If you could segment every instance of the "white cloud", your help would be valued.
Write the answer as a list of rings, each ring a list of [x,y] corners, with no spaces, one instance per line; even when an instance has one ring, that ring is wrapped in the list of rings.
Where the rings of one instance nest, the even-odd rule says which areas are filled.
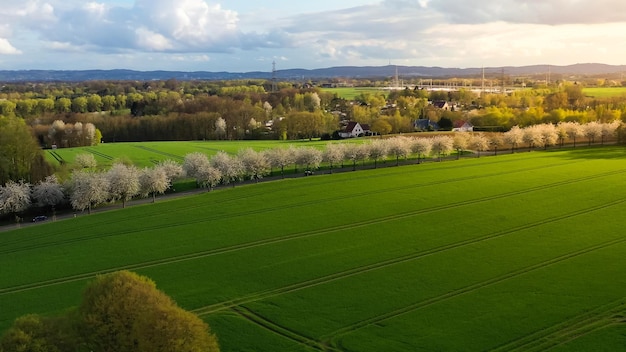
[[[21,54],[22,52],[14,47],[8,40],[4,38],[0,38],[0,54],[7,55],[14,55]]]
[[[146,28],[138,28],[135,32],[137,45],[142,48],[153,51],[162,51],[174,48],[169,39],[162,35],[154,32]]]
[[[626,63],[626,42],[619,35],[626,32],[626,1],[597,0],[592,4],[578,0],[369,0],[356,0],[329,5],[330,1],[322,1],[309,6],[291,5],[285,0],[255,4],[244,0],[223,1],[209,0],[0,0],[0,54],[29,54],[4,58],[3,62],[15,62],[15,66],[39,61],[43,66],[48,60],[69,52],[76,56],[85,55],[92,65],[141,66],[148,63],[181,69],[188,65],[208,69],[269,70],[271,61],[287,61],[299,67],[310,68],[332,65],[378,65],[389,63],[442,66],[519,65],[530,63],[568,64],[572,61]]]

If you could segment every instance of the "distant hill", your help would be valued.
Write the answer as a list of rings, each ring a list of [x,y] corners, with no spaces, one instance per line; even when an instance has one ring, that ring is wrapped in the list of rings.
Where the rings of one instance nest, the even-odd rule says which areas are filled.
[[[179,80],[219,80],[242,79],[272,79],[272,73],[259,71],[247,72],[219,72],[197,71],[192,72],[176,71],[141,71],[116,69],[109,70],[0,70],[0,82],[65,81],[110,80],[165,80],[173,78]],[[388,65],[386,66],[345,66],[315,69],[289,69],[276,71],[276,78],[293,80],[308,79],[351,78],[372,78],[391,77],[395,75],[397,70],[398,75],[405,77],[418,77],[433,78],[478,76],[482,74],[483,68],[455,68],[412,66],[400,66]],[[570,75],[597,75],[617,73],[626,71],[626,65],[610,65],[593,63],[562,66],[547,65],[492,67],[484,67],[485,73],[489,74],[504,73],[508,75],[538,75],[548,73]]]

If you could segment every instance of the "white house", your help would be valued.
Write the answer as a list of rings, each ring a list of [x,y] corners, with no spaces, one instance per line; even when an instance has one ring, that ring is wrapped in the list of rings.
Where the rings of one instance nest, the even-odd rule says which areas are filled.
[[[339,133],[340,137],[343,138],[350,138],[367,135],[371,133],[368,125],[362,125],[357,122],[349,122],[345,129]]]
[[[460,121],[456,121],[452,130],[454,132],[472,132],[474,126],[470,123],[466,121],[458,120]]]

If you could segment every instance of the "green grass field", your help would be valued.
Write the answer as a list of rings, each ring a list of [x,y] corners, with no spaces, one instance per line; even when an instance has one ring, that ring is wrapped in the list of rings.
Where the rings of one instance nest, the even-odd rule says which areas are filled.
[[[370,87],[338,87],[336,88],[324,88],[320,89],[324,92],[328,92],[331,93],[336,94],[341,98],[348,100],[352,100],[356,97],[362,94],[381,94],[388,95],[388,92],[378,88]]]
[[[117,160],[128,160],[140,167],[148,167],[153,166],[160,161],[168,159],[181,163],[186,155],[193,152],[201,152],[210,156],[221,150],[235,155],[240,149],[251,148],[258,151],[268,149],[293,146],[309,146],[322,148],[329,142],[317,140],[310,141],[304,140],[302,141],[215,141],[161,142],[105,143],[95,146],[87,147],[65,148],[53,150],[45,150],[45,154],[48,161],[55,165],[59,165],[61,160],[71,165],[77,154],[90,153],[94,155],[100,167],[106,168]],[[362,143],[366,138],[344,140],[343,143]]]
[[[609,87],[607,88],[601,87],[597,88],[584,88],[583,93],[588,96],[598,98],[617,97],[626,95],[626,87]]]
[[[0,328],[5,329],[15,317],[28,313],[53,314],[79,303],[82,286],[97,274],[126,268],[151,278],[184,308],[193,311],[210,323],[224,351],[529,351],[553,348],[558,351],[609,350],[626,346],[626,259],[626,239],[622,219],[626,203],[626,149],[620,146],[525,153],[343,173],[260,183],[48,223],[0,233]]]

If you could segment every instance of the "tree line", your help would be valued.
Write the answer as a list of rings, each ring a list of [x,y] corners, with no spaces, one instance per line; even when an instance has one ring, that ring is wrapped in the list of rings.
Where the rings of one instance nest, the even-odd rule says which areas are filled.
[[[220,151],[210,157],[200,152],[187,154],[182,164],[168,159],[152,167],[140,169],[117,161],[109,170],[97,170],[97,163],[93,154],[87,153],[77,155],[75,163],[78,167],[65,182],[59,182],[55,176],[50,176],[34,185],[22,181],[18,182],[10,181],[0,188],[0,213],[17,218],[32,205],[53,213],[56,207],[67,202],[74,210],[91,212],[92,207],[109,202],[121,202],[124,208],[129,200],[138,197],[151,197],[154,203],[156,195],[165,193],[176,179],[193,178],[198,186],[210,190],[219,185],[233,185],[246,179],[256,182],[270,174],[284,177],[287,170],[296,174],[300,171],[308,174],[324,163],[331,174],[338,167],[351,166],[354,171],[359,163],[372,162],[375,169],[379,162],[395,161],[397,166],[401,161],[415,156],[418,164],[429,157],[440,160],[455,151],[457,159],[468,149],[478,158],[487,151],[497,152],[508,148],[512,152],[522,149],[546,148],[550,146],[562,146],[567,142],[575,147],[583,140],[588,145],[613,141],[622,128],[622,122],[600,123],[594,121],[586,124],[570,122],[534,125],[522,128],[516,125],[505,133],[482,133],[456,132],[449,134],[438,134],[431,137],[400,136],[370,139],[362,143],[344,143],[330,142],[322,149],[307,146],[274,148],[262,151],[246,148],[233,155]]]

